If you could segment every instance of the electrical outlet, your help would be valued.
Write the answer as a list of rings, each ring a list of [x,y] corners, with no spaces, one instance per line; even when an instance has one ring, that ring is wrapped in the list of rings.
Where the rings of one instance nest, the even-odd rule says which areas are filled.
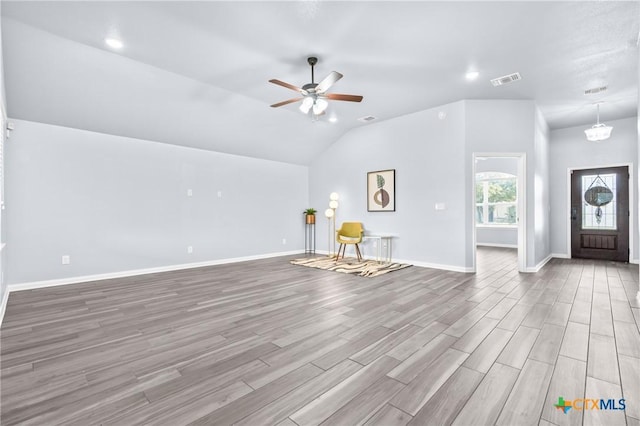
[[[188,254],[192,254],[193,252],[193,248],[192,246],[188,246],[187,248],[187,252]]]
[[[286,238],[283,238],[282,240],[282,244],[285,245],[286,245]]]
[[[62,258],[62,264],[65,265],[71,264],[70,263],[70,256],[68,255],[63,255]]]
[[[187,195],[188,197],[192,197],[193,196],[193,192],[192,189],[187,189]]]
[[[218,190],[220,191],[217,191],[217,194],[218,198],[222,198],[222,191]]]

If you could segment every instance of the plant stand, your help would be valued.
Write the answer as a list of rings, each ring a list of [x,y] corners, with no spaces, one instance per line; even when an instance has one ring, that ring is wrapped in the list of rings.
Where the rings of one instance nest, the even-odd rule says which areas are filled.
[[[314,223],[305,223],[305,254],[311,253],[315,254],[316,250],[316,239],[315,220]]]

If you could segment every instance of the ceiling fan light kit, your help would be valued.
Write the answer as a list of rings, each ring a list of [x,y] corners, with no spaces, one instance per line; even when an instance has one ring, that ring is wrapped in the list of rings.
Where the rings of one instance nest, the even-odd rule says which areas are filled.
[[[319,115],[323,113],[325,113],[324,112],[328,106],[328,102],[322,98],[318,98],[314,101],[313,106],[313,112],[315,115]]]
[[[596,104],[597,112],[597,123],[590,128],[585,130],[585,134],[588,141],[601,141],[610,138],[612,130],[612,127],[599,122],[599,103]]]
[[[303,113],[307,114],[314,104],[314,102],[313,98],[309,97],[305,97],[301,104],[299,108]]]
[[[332,100],[355,102],[361,102],[363,97],[358,95],[332,94],[326,92],[333,84],[344,76],[340,73],[333,71],[324,79],[320,83],[315,83],[314,68],[318,61],[317,57],[310,57],[306,59],[311,68],[311,83],[304,84],[301,88],[291,84],[276,79],[268,80],[272,83],[298,92],[303,96],[299,98],[294,98],[271,105],[271,107],[280,107],[292,103],[302,101],[299,108],[302,113],[307,114],[311,111],[314,118],[324,114],[329,104],[327,99]]]

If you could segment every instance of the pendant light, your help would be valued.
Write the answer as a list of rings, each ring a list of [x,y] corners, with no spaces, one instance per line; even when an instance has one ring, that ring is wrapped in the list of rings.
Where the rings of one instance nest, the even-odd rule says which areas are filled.
[[[612,127],[599,122],[599,107],[600,103],[596,103],[597,113],[597,123],[590,128],[585,130],[585,134],[588,141],[600,141],[608,139],[611,135]]]

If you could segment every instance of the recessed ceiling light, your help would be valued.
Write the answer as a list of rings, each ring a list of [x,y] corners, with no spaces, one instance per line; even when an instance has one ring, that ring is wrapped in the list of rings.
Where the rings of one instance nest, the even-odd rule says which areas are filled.
[[[472,81],[478,78],[479,74],[479,72],[475,71],[470,71],[466,73],[465,78],[470,81]]]
[[[105,42],[109,47],[116,49],[120,49],[123,47],[123,43],[119,39],[113,38],[107,38],[106,37]]]
[[[335,117],[331,117],[330,116],[329,121],[333,123],[337,122],[337,118]]]

